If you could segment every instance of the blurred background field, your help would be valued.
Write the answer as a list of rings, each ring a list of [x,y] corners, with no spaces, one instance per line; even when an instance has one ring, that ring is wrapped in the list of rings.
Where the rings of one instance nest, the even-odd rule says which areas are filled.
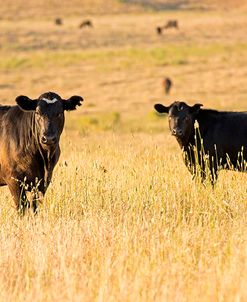
[[[204,187],[192,180],[183,163],[180,150],[174,138],[169,135],[166,117],[157,116],[152,107],[157,101],[168,105],[175,100],[184,100],[191,104],[195,102],[203,103],[204,107],[222,110],[247,110],[247,29],[247,1],[196,0],[112,0],[30,1],[1,1],[0,10],[0,104],[13,104],[16,96],[22,94],[35,98],[45,91],[53,91],[65,98],[75,94],[83,96],[85,101],[77,111],[66,114],[66,124],[61,143],[62,156],[54,172],[54,177],[38,216],[28,215],[22,219],[17,216],[7,188],[1,188],[0,223],[0,301],[21,301],[247,301],[246,259],[247,253],[247,175],[233,172],[221,172],[216,188]],[[171,19],[178,19],[179,29],[168,29],[161,35],[157,35],[156,28]],[[166,76],[170,77],[174,83],[169,96],[165,95],[161,80]],[[94,27],[80,29],[78,24],[87,19],[92,21]],[[62,18],[63,23],[60,27],[54,22],[56,18]]]

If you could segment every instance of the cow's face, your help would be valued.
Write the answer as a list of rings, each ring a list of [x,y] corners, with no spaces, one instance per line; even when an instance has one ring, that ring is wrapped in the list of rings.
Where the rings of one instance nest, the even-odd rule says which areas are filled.
[[[30,111],[35,113],[34,117],[35,119],[35,125],[39,142],[44,149],[49,149],[54,148],[59,141],[60,136],[63,130],[64,124],[64,110],[75,110],[77,105],[80,106],[83,99],[79,96],[73,96],[67,100],[64,100],[58,95],[55,93],[50,92],[42,94],[38,99],[32,100],[25,96],[20,96],[16,98],[16,102],[23,111]]]
[[[174,102],[174,103],[167,107],[162,105],[163,104],[157,104],[154,106],[157,112],[162,113],[168,113],[169,123],[169,127],[171,132],[175,137],[181,141],[184,141],[188,139],[191,132],[194,126],[194,123],[196,115],[200,109],[201,105],[203,104],[195,104],[194,106],[190,106],[183,102]]]

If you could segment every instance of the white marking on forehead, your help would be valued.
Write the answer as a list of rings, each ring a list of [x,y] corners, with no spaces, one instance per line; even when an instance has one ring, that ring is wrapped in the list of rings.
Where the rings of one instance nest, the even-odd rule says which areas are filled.
[[[50,100],[46,98],[42,98],[42,100],[48,103],[49,104],[50,104],[54,103],[58,101],[58,99],[54,98],[51,100]]]

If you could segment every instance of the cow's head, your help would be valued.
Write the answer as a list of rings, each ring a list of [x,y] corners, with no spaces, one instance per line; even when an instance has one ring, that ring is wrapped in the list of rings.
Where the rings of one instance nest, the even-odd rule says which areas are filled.
[[[54,147],[58,142],[64,126],[64,111],[76,110],[76,106],[80,106],[83,98],[79,96],[73,96],[66,100],[61,98],[58,94],[52,92],[48,92],[43,94],[37,99],[33,99],[33,100],[26,96],[18,96],[16,99],[17,104],[23,111],[34,112],[35,114],[35,126],[37,130],[38,139],[40,143],[44,149],[49,149]]]
[[[155,104],[154,108],[155,108],[157,112],[162,113],[166,113],[168,114],[169,122],[169,127],[171,132],[178,140],[182,142],[186,142],[190,135],[193,128],[197,113],[199,112],[201,106],[204,106],[201,104],[196,104],[192,106],[187,105],[185,102],[174,102],[174,103],[167,107],[161,104]]]

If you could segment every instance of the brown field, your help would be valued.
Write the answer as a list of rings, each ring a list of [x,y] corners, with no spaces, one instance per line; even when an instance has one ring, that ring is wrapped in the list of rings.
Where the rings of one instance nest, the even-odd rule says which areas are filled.
[[[173,10],[168,4],[178,4],[183,1],[158,0],[146,1],[149,5],[141,6],[138,1],[95,0],[91,1],[12,1],[0,3],[0,98],[2,104],[14,104],[16,95],[25,94],[34,98],[46,91],[54,91],[65,97],[75,94],[83,95],[85,102],[76,112],[68,113],[61,144],[62,154],[54,173],[53,181],[36,217],[30,213],[23,218],[18,217],[7,188],[1,188],[0,221],[0,301],[213,301],[247,301],[247,174],[222,171],[215,189],[208,185],[204,187],[192,179],[183,162],[179,147],[168,131],[167,119],[159,117],[154,113],[153,106],[156,102],[170,103],[175,100],[184,100],[191,104],[200,101],[205,107],[229,110],[247,110],[247,32],[246,3],[242,1],[200,1],[185,1],[185,7],[175,6]],[[163,24],[169,19],[177,19],[181,28],[177,31],[172,28],[162,36],[156,35],[155,27]],[[163,76],[170,76],[175,81],[170,96],[165,96],[161,85]],[[80,22],[89,17],[95,28],[78,29]],[[54,24],[55,17],[62,17],[65,23],[59,27]]]

